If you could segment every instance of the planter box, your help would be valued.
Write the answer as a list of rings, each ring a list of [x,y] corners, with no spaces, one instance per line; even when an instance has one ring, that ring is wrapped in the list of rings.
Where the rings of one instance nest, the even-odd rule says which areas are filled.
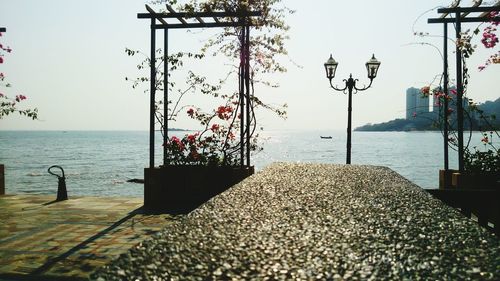
[[[150,168],[145,168],[144,197],[144,206],[147,211],[157,212],[180,213],[188,213],[214,196],[226,190],[254,173],[254,167],[245,167],[191,166],[187,165],[183,166],[173,166],[175,165]]]
[[[472,173],[466,173],[468,172],[462,173],[456,172],[452,174],[452,186],[456,188],[465,189],[500,189],[500,174],[492,172]]]
[[[453,188],[452,183],[452,174],[454,173],[458,173],[458,170],[454,170],[450,169],[448,170],[439,170],[439,189],[442,189]]]

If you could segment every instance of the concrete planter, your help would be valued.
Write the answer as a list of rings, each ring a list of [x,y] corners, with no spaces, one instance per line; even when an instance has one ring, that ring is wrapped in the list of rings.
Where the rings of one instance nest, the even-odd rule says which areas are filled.
[[[458,170],[454,170],[448,169],[450,170],[439,170],[439,189],[442,189],[453,188],[452,183],[452,177],[453,173],[458,173]]]
[[[145,168],[144,199],[144,206],[146,210],[154,212],[183,213],[188,213],[214,196],[220,193],[254,173],[254,167],[199,166],[166,166],[151,168]]]
[[[492,172],[486,172],[474,173],[466,172],[462,173],[456,172],[452,174],[451,182],[453,187],[463,189],[500,189],[500,174]]]

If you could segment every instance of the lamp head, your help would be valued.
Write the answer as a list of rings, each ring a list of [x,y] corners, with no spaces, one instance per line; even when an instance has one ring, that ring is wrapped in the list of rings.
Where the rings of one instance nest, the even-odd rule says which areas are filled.
[[[366,63],[366,66],[368,74],[368,78],[371,80],[373,80],[377,75],[378,70],[381,63],[381,62],[377,60],[373,54],[371,59]]]
[[[326,73],[327,78],[330,80],[332,80],[335,76],[336,69],[338,65],[338,61],[337,63],[333,58],[331,54],[330,57],[324,65]]]

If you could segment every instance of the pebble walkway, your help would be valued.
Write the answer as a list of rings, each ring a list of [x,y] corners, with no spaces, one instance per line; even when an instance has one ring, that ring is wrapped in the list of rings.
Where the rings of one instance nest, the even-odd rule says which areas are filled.
[[[274,164],[233,187],[189,214],[168,225],[151,239],[143,242],[91,275],[92,280],[340,280],[500,280],[500,240],[495,236],[391,170],[385,167],[314,164],[279,164]]]
[[[2,195],[0,201],[0,280],[88,280],[89,274],[97,268],[106,264],[119,255],[126,252],[132,247],[163,228],[174,219],[168,215],[148,215],[141,213],[143,198],[71,197],[68,201],[54,202],[55,196],[25,195]]]

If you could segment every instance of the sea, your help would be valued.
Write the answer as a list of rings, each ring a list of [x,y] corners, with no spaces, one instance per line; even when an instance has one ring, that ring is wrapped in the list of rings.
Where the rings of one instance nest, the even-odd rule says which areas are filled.
[[[58,165],[64,168],[68,196],[143,196],[143,185],[126,181],[130,179],[143,179],[145,167],[149,166],[149,132],[145,131],[0,131],[0,164],[5,164],[5,185],[7,194],[57,194],[58,178],[50,175],[47,170],[51,165]],[[352,132],[352,164],[385,166],[392,169],[414,183],[425,189],[438,187],[438,171],[443,168],[443,138],[440,132]],[[252,163],[258,172],[274,162],[345,164],[346,155],[346,131],[309,131],[264,131],[260,133],[263,150],[251,156]],[[156,165],[160,165],[162,157],[161,135],[157,134]],[[450,168],[456,168],[457,158],[456,152],[450,149]],[[188,132],[172,132],[180,137]],[[326,140],[320,136],[332,137]]]

